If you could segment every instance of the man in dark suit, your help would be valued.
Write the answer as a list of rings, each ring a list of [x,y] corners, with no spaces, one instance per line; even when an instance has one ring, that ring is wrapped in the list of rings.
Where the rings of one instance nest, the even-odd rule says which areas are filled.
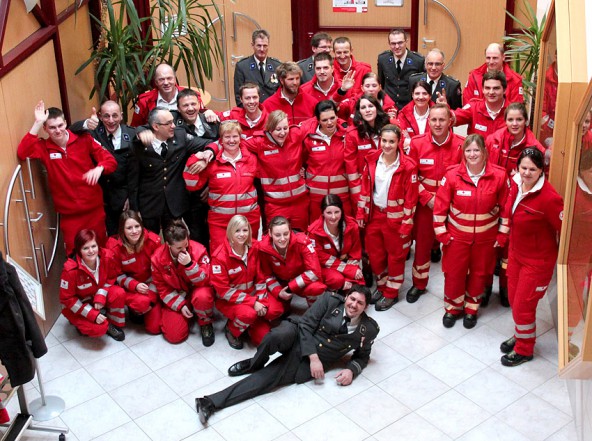
[[[209,150],[204,152],[204,148],[212,141],[198,137],[188,139],[186,130],[175,125],[175,119],[170,111],[161,107],[157,107],[149,113],[148,123],[149,129],[152,133],[152,141],[146,145],[140,140],[141,133],[133,140],[133,150],[137,163],[138,170],[137,187],[137,206],[142,215],[145,227],[157,234],[173,220],[188,216],[190,207],[189,193],[186,189],[182,174],[187,160],[190,155],[200,152],[208,162],[213,156],[213,152]],[[201,170],[193,170],[195,174]],[[202,160],[197,164],[203,164]]]
[[[297,62],[298,66],[302,69],[303,73],[301,80],[302,84],[309,82],[315,76],[314,59],[315,54],[323,52],[331,53],[332,47],[332,37],[328,34],[323,32],[319,32],[314,34],[311,40],[312,54],[310,57]]]
[[[260,102],[263,102],[277,90],[280,84],[276,72],[277,67],[282,63],[278,60],[268,56],[269,42],[270,35],[266,30],[260,29],[253,32],[251,44],[254,52],[251,56],[242,59],[236,65],[234,75],[234,86],[236,105],[242,107],[239,90],[242,84],[246,82],[251,82],[260,85]]]
[[[424,71],[424,57],[417,53],[407,49],[408,33],[401,29],[393,29],[388,36],[388,40],[390,49],[379,54],[378,59],[378,75],[379,81],[384,91],[392,98],[399,110],[411,101],[411,96],[408,83],[409,77],[413,74]]]
[[[411,75],[409,79],[409,89],[418,81],[422,80],[428,82],[432,87],[432,100],[435,104],[439,95],[445,94],[448,104],[452,109],[456,109],[462,107],[462,94],[460,81],[443,73],[445,62],[444,53],[439,49],[434,48],[426,55],[425,62],[426,72]]]
[[[85,120],[73,123],[70,128],[74,132],[90,131],[91,135],[107,150],[113,155],[117,162],[117,170],[112,174],[101,176],[99,183],[102,187],[106,221],[107,234],[111,236],[117,233],[118,229],[119,218],[122,212],[129,209],[138,210],[135,204],[137,197],[137,188],[135,187],[137,170],[136,163],[132,157],[132,142],[136,133],[136,129],[122,123],[122,113],[119,104],[110,100],[104,102],[101,106],[98,114],[93,106],[91,117]]]
[[[196,399],[196,408],[201,422],[205,425],[213,412],[268,392],[279,386],[296,383],[303,383],[311,379],[322,380],[326,370],[352,350],[354,351],[346,366],[335,375],[336,382],[342,386],[348,386],[362,371],[368,364],[373,343],[379,331],[378,324],[364,312],[370,300],[370,293],[368,288],[355,284],[343,298],[339,293],[326,292],[310,307],[300,319],[285,321],[265,336],[254,357],[234,364],[228,369],[231,377],[253,372],[250,376],[217,393]],[[271,355],[279,351],[282,355],[265,366]]]

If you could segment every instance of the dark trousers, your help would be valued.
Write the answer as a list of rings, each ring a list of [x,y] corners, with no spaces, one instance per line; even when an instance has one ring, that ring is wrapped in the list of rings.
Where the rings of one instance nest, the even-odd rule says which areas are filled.
[[[210,239],[209,234],[209,229],[207,221],[209,208],[207,203],[202,202],[200,199],[200,192],[194,192],[190,194],[191,207],[187,215],[183,216],[186,222],[190,232],[190,238],[200,243],[205,246],[208,251],[215,251],[213,250],[209,250],[209,243]]]
[[[302,383],[311,379],[309,358],[301,356],[300,343],[298,336],[298,326],[290,321],[284,321],[277,327],[272,329],[264,338],[251,361],[251,369],[256,371],[242,380],[217,393],[207,396],[213,403],[216,409],[220,409],[234,405],[254,397],[267,393],[280,386],[296,383]],[[273,360],[269,365],[265,366],[271,355],[277,352],[283,353],[280,357]]]
[[[180,216],[177,217],[172,214],[167,204],[166,203],[163,212],[160,216],[154,217],[143,217],[143,221],[144,227],[156,234],[160,234],[161,230],[166,229],[169,224],[174,220],[183,219],[187,218],[188,213],[184,213]]]
[[[116,210],[107,205],[104,206],[106,216],[106,220],[105,220],[107,232],[107,236],[112,236],[118,234],[119,221],[120,215],[121,217],[122,210]]]

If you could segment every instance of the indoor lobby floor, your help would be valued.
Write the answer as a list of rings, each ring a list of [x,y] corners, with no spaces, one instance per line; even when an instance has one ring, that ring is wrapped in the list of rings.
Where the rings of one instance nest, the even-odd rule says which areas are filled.
[[[226,371],[231,364],[255,353],[248,344],[241,352],[230,348],[222,332],[224,321],[220,318],[216,325],[216,342],[211,348],[203,348],[196,325],[186,342],[176,345],[167,344],[162,337],[146,335],[137,325],[128,326],[123,344],[106,337],[99,339],[82,338],[61,316],[46,339],[50,352],[40,360],[47,395],[58,395],[66,401],[66,409],[57,419],[42,423],[70,427],[66,440],[137,441],[176,441],[357,440],[464,440],[532,440],[573,441],[577,439],[565,381],[557,378],[557,338],[546,297],[540,303],[537,318],[537,342],[534,360],[519,367],[507,368],[500,364],[499,344],[513,333],[513,325],[510,310],[501,307],[495,292],[488,307],[482,309],[477,326],[471,330],[464,329],[460,320],[452,330],[442,327],[443,304],[442,297],[443,278],[439,263],[432,267],[428,293],[415,304],[407,304],[403,297],[411,282],[405,282],[400,302],[389,311],[377,313],[371,305],[367,312],[379,322],[381,331],[373,347],[371,361],[360,377],[347,387],[339,387],[333,378],[337,369],[327,373],[324,382],[290,386],[216,413],[211,418],[207,429],[201,426],[194,408],[195,397],[214,392],[237,380],[227,377]],[[21,440],[57,440],[58,435],[29,431]],[[29,401],[39,396],[37,385],[31,382],[26,388]],[[12,417],[16,414],[17,401],[15,396],[7,407]],[[407,276],[412,273],[407,262]]]

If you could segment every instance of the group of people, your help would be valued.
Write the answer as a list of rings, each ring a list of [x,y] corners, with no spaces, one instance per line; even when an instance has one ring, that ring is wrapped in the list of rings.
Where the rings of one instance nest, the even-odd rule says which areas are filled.
[[[480,310],[490,299],[494,269],[499,262],[501,303],[512,308],[516,333],[501,345],[504,366],[515,366],[532,359],[536,330],[536,305],[545,293],[556,261],[563,201],[544,177],[546,150],[529,130],[520,77],[504,61],[503,47],[495,42],[485,50],[485,64],[472,71],[463,93],[458,81],[444,74],[444,53],[435,48],[424,57],[407,49],[408,34],[397,28],[388,34],[389,49],[378,56],[378,72],[354,57],[350,39],[319,33],[312,38],[312,57],[298,63],[282,62],[268,56],[269,34],[261,29],[252,35],[253,55],[237,63],[235,74],[236,107],[222,113],[207,109],[196,91],[178,86],[173,68],[163,63],[155,69],[155,88],[138,97],[131,126],[125,125],[118,102],[106,101],[86,119],[67,126],[62,111],[37,103],[34,124],[18,146],[18,158],[38,158],[45,164],[68,255],[59,287],[64,316],[84,335],[123,340],[127,307],[129,320],[143,323],[148,334],[160,334],[172,344],[186,339],[195,318],[205,347],[214,343],[214,307],[227,318],[224,334],[232,348],[241,349],[247,337],[260,348],[256,357],[231,367],[231,376],[260,370],[273,351],[285,354],[275,366],[282,371],[273,384],[259,383],[248,393],[261,393],[276,385],[322,376],[324,368],[350,350],[357,351],[339,381],[347,386],[366,364],[379,326],[362,311],[373,302],[377,311],[386,311],[398,302],[405,277],[405,263],[413,246],[412,286],[405,295],[408,303],[416,302],[427,292],[431,262],[441,261],[445,277],[443,326],[450,328],[461,318],[466,329],[476,326]],[[230,392],[199,401],[205,421],[213,411],[247,397],[239,381]],[[302,296],[310,307],[302,318],[285,322],[293,295]],[[308,356],[306,372],[284,360]],[[314,348],[342,334],[322,357]],[[456,135],[452,127],[468,123],[468,137]],[[49,138],[37,137],[43,127]],[[377,286],[372,296],[365,286]]]

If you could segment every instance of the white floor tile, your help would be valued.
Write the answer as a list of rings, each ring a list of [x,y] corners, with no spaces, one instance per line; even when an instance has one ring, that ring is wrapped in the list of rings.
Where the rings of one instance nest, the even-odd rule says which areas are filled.
[[[48,349],[48,352],[42,357],[38,361],[39,368],[44,382],[47,382],[80,368],[81,364],[70,354],[62,344],[59,344]]]
[[[49,382],[45,383],[44,388],[46,396],[57,396],[64,400],[65,404],[65,409],[70,409],[78,405],[101,395],[106,392],[90,375],[87,371],[82,368],[69,373]]]
[[[500,412],[496,416],[510,426],[529,438],[531,441],[544,440],[566,425],[572,419],[555,407],[533,394],[528,394]]]
[[[151,441],[149,437],[132,421],[127,423],[110,432],[96,438],[92,441],[111,441],[115,440],[142,441]],[[68,441],[70,441],[68,436]]]
[[[183,439],[183,441],[224,441],[224,438],[217,432],[212,428],[210,427],[191,435],[188,437]]]
[[[152,441],[163,441],[180,440],[189,436],[199,431],[203,430],[195,410],[190,407],[181,399],[176,400],[149,413],[135,420],[140,429],[147,434]]]
[[[491,417],[490,419],[482,423],[459,438],[458,441],[529,441],[531,438],[526,437],[495,417]]]
[[[555,365],[558,365],[558,344],[557,333],[554,328],[541,335],[537,337],[534,353],[535,357],[538,356],[542,356],[548,361]]]
[[[335,406],[347,400],[365,390],[373,386],[373,383],[364,376],[365,371],[354,380],[349,386],[345,387],[338,385],[334,378],[341,368],[342,367],[338,367],[327,372],[326,373],[326,379],[321,383],[316,383],[313,381],[305,383],[306,386],[322,398],[333,406]]]
[[[239,412],[232,418],[227,418],[219,422],[213,424],[212,426],[225,440],[258,441],[270,441],[288,432],[288,429],[261,407],[257,403],[252,404]]]
[[[556,407],[568,416],[572,416],[572,409],[568,393],[566,381],[558,377],[554,377],[532,391],[533,395],[534,394]]]
[[[159,369],[156,373],[171,389],[179,395],[183,395],[186,391],[200,388],[207,385],[223,376],[221,372],[213,366],[201,355],[196,353]]]
[[[64,316],[60,314],[50,332],[60,343],[70,340],[79,336],[78,332],[77,332],[75,327],[71,324],[69,322]]]
[[[499,345],[508,338],[488,326],[481,326],[472,330],[465,335],[454,342],[454,345],[458,347],[475,358],[486,364],[490,364],[498,360],[502,354],[499,352]]]
[[[94,338],[78,336],[78,337],[70,340],[63,343],[63,345],[74,357],[81,365],[85,366],[91,363],[123,350],[127,347],[121,342],[116,341],[109,337],[105,336],[98,338]]]
[[[482,362],[471,356],[462,350],[452,345],[449,345],[422,359],[417,364],[431,374],[451,387],[454,387],[472,376],[486,367]]]
[[[50,333],[47,334],[45,338],[45,342],[47,347],[50,348],[59,344],[60,343],[56,336],[50,332]]]
[[[169,343],[161,336],[155,336],[157,337],[146,340],[135,345],[130,348],[145,364],[155,370],[157,370],[172,363],[195,353],[195,352],[188,344],[184,342],[174,345]]]
[[[453,342],[467,334],[468,330],[462,326],[462,320],[456,322],[455,326],[452,328],[445,328],[442,323],[442,318],[444,314],[443,307],[442,310],[437,310],[415,321],[418,324],[424,327],[443,339],[449,342]],[[476,325],[480,327],[480,324]]]
[[[400,312],[413,320],[416,320],[441,309],[443,315],[444,308],[443,301],[435,296],[430,294],[428,287],[428,291],[420,297],[418,301],[414,303],[408,303],[403,295],[398,303],[395,307]]]
[[[571,421],[562,428],[546,439],[545,441],[573,441],[578,439],[577,430],[576,432],[576,427],[573,421]]]
[[[383,311],[379,312],[375,311],[374,306],[370,305],[367,309],[367,314],[375,320],[376,320],[380,328],[380,331],[377,337],[377,341],[387,337],[393,332],[403,328],[414,321],[400,312],[394,307],[387,311]]]
[[[85,367],[86,369],[99,384],[108,392],[124,385],[151,372],[151,369],[143,362],[130,350],[127,348],[94,362]]]
[[[505,376],[509,379],[530,391],[534,389],[547,381],[557,375],[557,366],[552,364],[542,357],[536,357],[531,361],[515,367],[506,367],[500,364],[501,362],[491,364],[491,368]]]
[[[410,360],[415,362],[436,351],[449,343],[422,326],[415,323],[411,323],[403,328],[391,334],[387,337],[380,340]]]
[[[125,327],[125,331],[126,337],[123,342],[127,347],[131,347],[139,343],[149,339],[162,339],[162,336],[158,335],[152,335],[147,333],[142,325],[138,325],[131,323]]]
[[[403,440],[450,441],[451,438],[435,427],[416,413],[411,413],[392,424],[374,435],[374,439],[381,441]]]
[[[368,366],[364,369],[363,374],[364,376],[374,383],[376,383],[405,368],[411,364],[411,361],[401,355],[396,351],[380,341],[376,341],[373,346],[370,360]]]
[[[322,414],[293,430],[297,437],[302,440],[311,441],[360,441],[369,437],[368,433],[336,409],[334,408]]]

